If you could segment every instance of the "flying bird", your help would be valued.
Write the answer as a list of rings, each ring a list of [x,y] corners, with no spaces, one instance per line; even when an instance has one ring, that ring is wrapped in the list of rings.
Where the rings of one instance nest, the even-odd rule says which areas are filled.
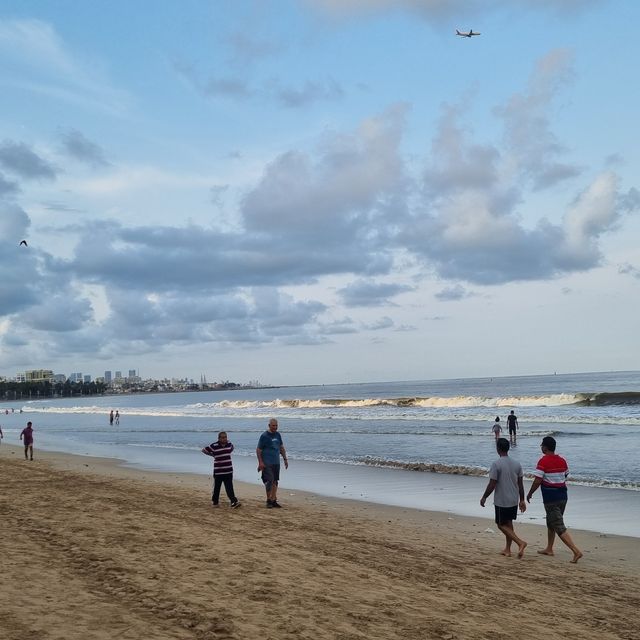
[[[468,33],[462,32],[458,30],[456,30],[456,35],[463,37],[465,37],[470,38],[474,36],[479,36],[482,34],[479,32],[474,32],[470,29]]]
[[[24,245],[25,247],[28,246],[27,242],[26,240],[22,240],[19,245],[20,246]]]

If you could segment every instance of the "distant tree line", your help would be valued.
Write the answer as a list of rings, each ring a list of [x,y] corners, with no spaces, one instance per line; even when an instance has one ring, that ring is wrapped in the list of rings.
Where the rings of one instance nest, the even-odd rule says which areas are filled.
[[[105,383],[101,382],[92,382],[88,383],[80,382],[72,382],[68,380],[64,382],[32,381],[23,382],[9,381],[0,381],[0,398],[6,401],[57,397],[67,397],[104,394],[106,387]]]

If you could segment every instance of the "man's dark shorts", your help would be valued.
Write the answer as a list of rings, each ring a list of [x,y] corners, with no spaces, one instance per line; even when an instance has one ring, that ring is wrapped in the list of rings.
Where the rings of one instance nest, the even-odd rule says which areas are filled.
[[[559,502],[547,503],[544,504],[546,515],[546,522],[548,529],[553,530],[556,534],[561,535],[567,531],[565,524],[564,526],[563,516],[567,502],[565,501],[557,501]]]
[[[271,465],[267,464],[262,472],[262,480],[265,485],[266,490],[270,491],[274,484],[278,485],[279,479],[280,469],[280,465]]]
[[[501,507],[494,504],[495,512],[495,520],[496,524],[501,525],[505,525],[512,521],[516,520],[517,516],[517,505],[512,507]]]
[[[511,427],[510,425],[509,430],[509,434],[511,435],[515,435],[516,433],[516,428],[515,426]]]

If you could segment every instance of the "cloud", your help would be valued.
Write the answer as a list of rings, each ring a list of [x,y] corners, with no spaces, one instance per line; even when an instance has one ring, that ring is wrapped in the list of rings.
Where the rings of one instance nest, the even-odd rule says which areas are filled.
[[[275,55],[283,50],[283,45],[279,43],[265,39],[261,39],[243,32],[235,32],[226,39],[231,50],[231,62],[244,66],[258,62],[265,58],[270,57]]]
[[[331,322],[322,323],[319,328],[319,332],[324,335],[336,335],[353,334],[359,332],[352,318],[348,317],[343,317],[345,318],[329,321]]]
[[[475,295],[459,284],[450,287],[446,287],[434,295],[435,298],[441,301],[458,301]]]
[[[110,165],[106,158],[104,152],[100,146],[88,139],[79,131],[71,128],[70,130],[61,132],[60,135],[64,152],[73,158],[95,168],[102,168]]]
[[[376,118],[367,119],[354,133],[327,136],[315,156],[296,151],[286,152],[268,164],[260,181],[243,199],[241,209],[247,232],[269,236],[277,253],[304,251],[306,263],[322,262],[325,272],[362,272],[368,270],[372,273],[386,271],[390,264],[385,243],[392,222],[388,215],[388,205],[400,197],[405,187],[404,164],[398,151],[404,124],[404,107],[395,107]]]
[[[19,185],[15,182],[6,179],[2,173],[0,173],[0,199],[13,196],[17,194],[20,190]]]
[[[496,109],[496,113],[504,121],[506,142],[506,149],[519,172],[531,181],[535,190],[551,187],[564,180],[578,176],[582,170],[576,165],[561,162],[557,159],[565,150],[551,130],[547,111],[557,93],[572,77],[571,56],[568,51],[559,49],[544,56],[538,63],[530,79],[525,93],[513,95],[507,104]]]
[[[640,269],[629,263],[624,263],[618,266],[618,273],[620,274],[629,275],[637,279],[640,279]]]
[[[98,60],[79,62],[89,57],[83,52],[71,50],[51,25],[43,21],[26,19],[0,19],[0,52],[2,60],[6,63],[1,82],[6,86],[85,108],[114,115],[121,115],[127,111],[130,101],[129,95],[119,89],[112,87]]]
[[[395,324],[393,320],[389,316],[384,316],[376,321],[369,323],[362,323],[362,327],[367,330],[374,331],[383,330],[393,328]]]
[[[610,171],[597,175],[578,191],[573,201],[567,204],[563,212],[550,212],[560,222],[553,222],[543,217],[525,226],[518,214],[518,206],[534,192],[557,184],[567,177],[579,175],[570,163],[559,162],[564,149],[552,132],[547,113],[558,90],[565,85],[570,72],[568,55],[558,50],[543,58],[532,75],[526,91],[513,97],[495,111],[506,131],[501,143],[477,145],[472,132],[461,123],[465,110],[460,106],[444,106],[437,126],[424,174],[423,200],[407,214],[407,219],[398,225],[396,240],[401,246],[420,257],[443,278],[488,285],[523,280],[549,279],[565,273],[588,270],[601,263],[600,237],[619,225],[621,216],[640,209],[640,195],[635,188],[621,192],[618,175]]]
[[[332,79],[321,82],[316,82],[308,81],[300,88],[296,88],[283,86],[277,81],[272,82],[267,91],[275,95],[277,102],[282,106],[293,109],[303,108],[320,101],[333,101],[338,100],[344,97],[344,92],[340,84]]]
[[[432,23],[439,24],[446,20],[462,15],[472,18],[477,18],[500,9],[520,10],[524,9],[549,11],[561,13],[573,13],[584,9],[602,0],[306,0],[307,4],[331,15],[338,16],[348,16],[378,12],[402,10],[417,14]]]
[[[337,291],[343,302],[347,307],[367,306],[368,307],[386,305],[392,304],[390,298],[402,293],[414,290],[412,286],[389,283],[379,283],[360,279]]]
[[[86,298],[75,298],[68,295],[54,294],[46,295],[40,304],[34,306],[26,316],[23,321],[26,326],[42,331],[63,332],[75,331],[82,328],[93,316],[91,304]]]
[[[57,177],[57,171],[53,165],[41,157],[36,153],[25,143],[6,140],[0,143],[0,164],[4,169],[17,175],[23,179],[32,180],[42,179],[53,180]]]

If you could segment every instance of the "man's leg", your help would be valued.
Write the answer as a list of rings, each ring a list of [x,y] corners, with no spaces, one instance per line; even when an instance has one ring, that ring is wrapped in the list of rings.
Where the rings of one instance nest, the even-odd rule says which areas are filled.
[[[30,454],[30,460],[33,461],[33,445],[31,445],[29,446]]]
[[[571,537],[568,531],[565,530],[565,532],[559,535],[561,540],[573,553],[573,557],[570,563],[577,563],[578,561],[583,555],[580,549],[576,546]]]
[[[214,506],[218,506],[219,500],[220,491],[223,481],[223,477],[219,476],[214,476],[214,486],[212,498],[212,502]]]
[[[231,503],[234,504],[238,501],[234,493],[233,484],[233,477],[231,473],[227,475],[223,476],[223,480],[226,493]]]
[[[527,543],[516,535],[513,526],[513,521],[509,521],[503,524],[498,524],[498,527],[506,537],[506,546],[502,553],[504,556],[511,556],[511,543],[514,542],[518,547],[518,557],[522,559]]]
[[[28,451],[29,445],[25,445],[24,448],[24,452],[25,460],[28,460]]]

